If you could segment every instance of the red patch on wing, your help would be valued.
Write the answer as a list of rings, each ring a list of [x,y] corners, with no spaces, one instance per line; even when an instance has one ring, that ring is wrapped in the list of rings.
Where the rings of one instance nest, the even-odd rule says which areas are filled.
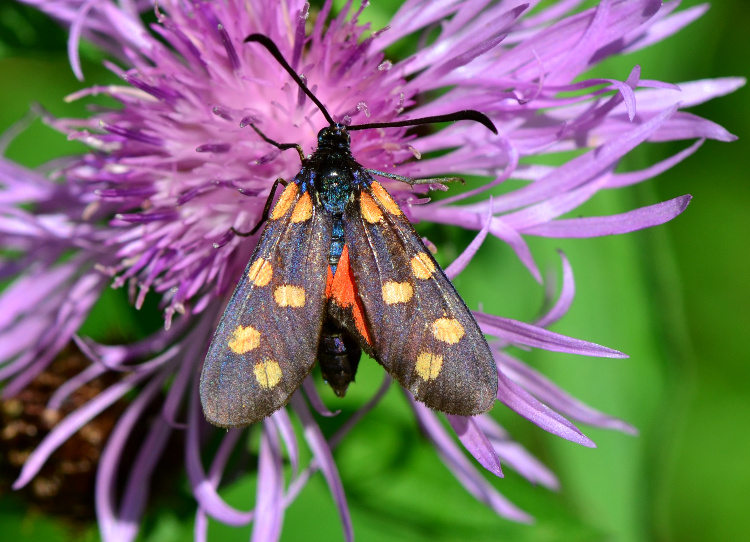
[[[337,304],[343,308],[351,308],[356,328],[367,343],[373,345],[365,323],[364,312],[361,300],[358,294],[356,285],[349,261],[348,250],[348,246],[345,245],[338,263],[335,276],[331,277],[331,270],[329,266],[328,271],[328,278],[326,288],[326,296],[333,299]]]
[[[327,269],[327,274],[326,287],[325,291],[326,299],[330,299],[332,294],[333,278],[332,270],[331,269],[330,264]]]

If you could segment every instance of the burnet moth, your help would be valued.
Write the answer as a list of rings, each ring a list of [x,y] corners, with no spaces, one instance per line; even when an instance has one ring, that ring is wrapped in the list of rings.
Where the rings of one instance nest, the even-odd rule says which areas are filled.
[[[271,204],[279,179],[271,190],[260,225],[267,220],[259,242],[213,336],[202,371],[200,393],[205,417],[213,424],[228,428],[256,423],[284,406],[308,375],[317,359],[325,380],[340,397],[355,377],[362,350],[380,363],[399,383],[430,409],[469,417],[491,410],[497,394],[498,373],[491,351],[473,316],[393,198],[373,175],[415,184],[437,184],[441,179],[413,179],[366,169],[351,155],[349,131],[465,120],[478,121],[496,134],[496,129],[487,116],[471,110],[418,119],[348,126],[336,122],[267,36],[254,33],[244,40],[264,46],[320,110],[329,124],[318,133],[318,149],[306,158],[300,145],[275,142],[251,125],[262,139],[281,150],[296,149],[303,163],[300,172],[288,183],[271,211]]]

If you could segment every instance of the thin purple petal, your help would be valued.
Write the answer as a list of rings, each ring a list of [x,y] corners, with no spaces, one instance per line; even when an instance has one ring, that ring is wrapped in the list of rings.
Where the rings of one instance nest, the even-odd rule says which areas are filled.
[[[254,511],[243,512],[227,504],[216,492],[216,484],[212,478],[207,476],[201,462],[199,428],[206,425],[201,419],[199,412],[200,404],[197,393],[197,381],[193,386],[193,397],[190,402],[190,416],[187,433],[186,444],[186,467],[193,494],[201,507],[208,515],[228,525],[241,526],[250,523],[254,517]]]
[[[142,515],[146,506],[151,488],[151,481],[153,473],[162,455],[172,433],[172,429],[167,421],[160,417],[155,419],[144,442],[141,446],[130,471],[120,507],[118,523],[122,524],[128,535],[113,537],[119,542],[128,539],[134,539],[137,535]]]
[[[479,428],[492,445],[501,461],[505,462],[531,483],[538,483],[550,489],[559,489],[559,481],[555,475],[521,445],[513,440],[507,432],[489,415],[482,415],[475,418]]]
[[[655,177],[669,169],[694,153],[703,145],[704,139],[699,139],[689,147],[664,160],[657,163],[652,166],[639,171],[617,174],[612,174],[606,184],[607,188],[618,188],[639,183]]]
[[[266,420],[263,424],[259,455],[258,470],[259,475],[256,492],[256,518],[253,529],[251,542],[272,542],[279,539],[284,515],[284,509],[282,499],[284,479],[279,437],[276,427],[272,421]]]
[[[638,431],[631,425],[621,420],[598,411],[579,401],[563,391],[548,379],[533,369],[513,357],[499,351],[496,356],[502,371],[515,382],[550,407],[582,423],[599,427],[616,430],[635,435]]]
[[[310,376],[303,381],[302,387],[310,403],[316,411],[319,414],[325,417],[336,417],[340,412],[340,410],[334,412],[330,411],[322,400],[315,385],[313,378]]]
[[[129,406],[119,419],[108,439],[100,459],[97,474],[95,495],[97,519],[103,540],[107,542],[126,542],[135,538],[138,530],[138,524],[134,517],[123,517],[117,510],[115,493],[118,483],[117,479],[121,460],[127,441],[132,435],[133,428],[141,417],[144,411],[159,393],[168,373],[164,370],[160,376],[150,381]]]
[[[461,442],[467,450],[483,467],[496,476],[503,477],[502,469],[498,455],[490,442],[485,435],[480,429],[475,420],[469,417],[451,415],[447,415],[447,419]]]
[[[26,461],[17,480],[13,484],[13,489],[18,489],[25,486],[38,472],[52,453],[84,425],[130,391],[148,375],[144,373],[128,375],[119,382],[111,386],[82,406],[67,415],[42,441],[35,449]]]
[[[412,405],[418,421],[426,435],[433,443],[446,466],[451,470],[467,491],[480,501],[492,508],[496,513],[511,520],[530,523],[532,518],[507,500],[492,487],[466,458],[463,452],[458,448],[453,439],[444,429],[434,413],[430,410],[412,399]]]
[[[293,425],[286,409],[280,409],[271,416],[271,420],[276,424],[276,427],[280,434],[288,455],[290,464],[292,468],[292,477],[296,476],[299,470],[299,449]]]
[[[671,220],[682,213],[686,209],[692,198],[689,194],[657,204],[637,209],[633,211],[606,217],[591,217],[572,219],[562,219],[553,221],[547,224],[536,226],[524,231],[528,234],[558,238],[576,238],[595,237],[627,233],[662,224]]]
[[[305,438],[323,474],[338,510],[344,532],[345,540],[349,542],[353,542],[353,528],[345,494],[331,450],[319,427],[315,422],[306,404],[299,393],[295,393],[291,399],[291,404],[302,422]]]
[[[354,541],[354,530],[352,526],[352,521],[344,492],[344,487],[341,483],[341,479],[329,445],[312,416],[300,393],[294,393],[291,400],[292,406],[302,422],[305,439],[310,447],[324,477],[338,509],[346,541],[350,542]]]
[[[492,219],[492,217],[488,210],[487,218],[484,225],[476,236],[462,253],[448,266],[444,270],[447,277],[452,280],[465,269],[465,268],[481,246],[489,232]]]
[[[562,251],[557,251],[562,259],[563,275],[563,281],[560,295],[555,303],[545,315],[537,320],[534,325],[541,328],[545,328],[554,323],[567,313],[572,303],[575,293],[575,283],[572,268],[567,257]]]
[[[506,377],[503,372],[499,370],[498,400],[520,415],[546,431],[565,439],[587,447],[595,448],[596,444],[583,434],[580,430],[567,420],[538,401],[525,390]]]
[[[478,312],[472,312],[483,332],[499,337],[510,343],[540,348],[551,351],[562,352],[597,357],[622,358],[628,357],[621,352],[594,343],[572,338],[529,324],[514,320]]]

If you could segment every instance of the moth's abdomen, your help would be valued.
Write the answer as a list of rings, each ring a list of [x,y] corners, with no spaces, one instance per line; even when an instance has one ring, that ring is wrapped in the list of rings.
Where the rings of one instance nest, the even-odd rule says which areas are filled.
[[[361,350],[356,341],[348,333],[329,318],[324,324],[321,334],[317,357],[323,377],[339,398],[344,396],[350,383],[354,381],[361,354]]]

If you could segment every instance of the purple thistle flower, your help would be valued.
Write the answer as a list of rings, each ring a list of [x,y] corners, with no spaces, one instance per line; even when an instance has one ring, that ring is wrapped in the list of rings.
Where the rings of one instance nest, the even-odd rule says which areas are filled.
[[[574,14],[578,1],[562,0],[543,9],[534,2],[406,2],[384,30],[369,33],[357,20],[362,10],[331,16],[329,1],[313,20],[304,2],[289,2],[285,8],[254,0],[205,3],[165,0],[156,7],[158,23],[147,28],[138,15],[150,2],[71,1],[29,2],[69,27],[72,70],[82,78],[76,50],[80,38],[91,40],[117,60],[106,65],[124,80],[122,85],[94,86],[68,98],[106,93],[122,106],[80,119],[43,118],[50,126],[90,147],[90,151],[31,171],[5,160],[0,161],[2,248],[17,257],[0,259],[0,277],[13,279],[0,298],[0,374],[6,398],[20,393],[73,340],[93,363],[54,392],[47,407],[57,410],[78,387],[105,373],[120,372],[123,377],[63,419],[28,458],[14,487],[29,484],[53,451],[90,420],[136,388],[139,392],[121,415],[101,455],[95,502],[104,540],[134,540],[157,462],[172,434],[184,434],[187,472],[197,501],[196,539],[205,540],[208,516],[234,526],[254,521],[253,540],[277,540],[285,510],[314,472],[321,471],[337,504],[347,541],[354,537],[345,495],[331,450],[380,399],[391,384],[388,376],[377,394],[333,435],[325,435],[312,414],[330,415],[309,378],[289,406],[262,422],[256,509],[246,512],[227,505],[217,492],[227,462],[243,431],[229,430],[206,469],[202,449],[212,428],[204,422],[197,395],[198,378],[213,328],[255,244],[232,235],[231,228],[246,232],[258,222],[272,181],[291,178],[300,167],[295,154],[276,151],[246,126],[254,122],[273,140],[296,142],[309,152],[325,119],[270,56],[241,42],[250,32],[268,34],[337,120],[365,123],[443,114],[473,108],[492,117],[500,137],[473,123],[458,123],[428,135],[412,136],[403,127],[353,133],[352,153],[364,166],[413,177],[476,175],[489,180],[476,188],[429,203],[405,185],[389,184],[389,189],[411,220],[449,224],[477,231],[475,239],[445,271],[451,279],[463,270],[489,234],[508,243],[537,282],[543,279],[524,237],[593,237],[634,231],[669,221],[687,208],[689,195],[614,216],[562,218],[601,191],[646,181],[691,155],[706,138],[729,141],[735,138],[720,126],[681,110],[730,92],[745,83],[737,78],[674,84],[642,79],[636,65],[626,80],[581,78],[586,71],[610,56],[635,51],[671,35],[702,14],[702,7],[676,12],[677,3],[654,0],[604,1],[594,8]],[[491,342],[498,366],[500,402],[549,432],[587,447],[595,444],[567,419],[633,433],[633,427],[577,401],[505,349],[514,345],[599,357],[625,357],[615,350],[547,331],[571,305],[575,289],[571,267],[563,254],[563,287],[553,307],[533,325],[479,312],[473,314]],[[126,287],[139,309],[149,291],[161,297],[165,328],[140,342],[105,346],[76,334],[105,287]],[[532,482],[555,488],[557,478],[487,414],[475,418],[447,417],[458,441],[487,471],[502,477],[501,460]],[[492,488],[433,411],[412,402],[418,422],[442,458],[466,489],[501,515],[522,522],[531,518]],[[615,171],[620,159],[644,141],[697,140],[675,156],[640,171]],[[136,423],[153,404],[161,404],[121,487],[118,483],[124,447]],[[384,48],[407,36],[436,28],[439,36],[401,62],[386,59]],[[290,411],[298,418],[313,460],[303,467]],[[540,157],[573,150],[577,157],[553,167]],[[437,99],[426,99],[436,89],[449,89]],[[504,183],[507,189],[490,197],[490,189]],[[293,473],[285,482],[284,457]]]

